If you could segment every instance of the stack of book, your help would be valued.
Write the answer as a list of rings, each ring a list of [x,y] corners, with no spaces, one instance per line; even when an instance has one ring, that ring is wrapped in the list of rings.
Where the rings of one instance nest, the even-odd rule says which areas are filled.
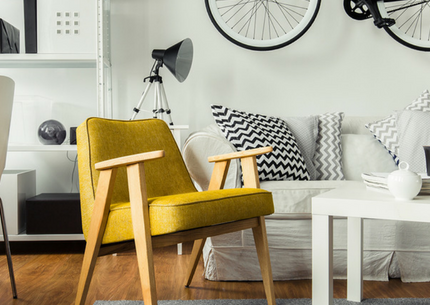
[[[364,173],[361,175],[363,180],[368,189],[379,191],[388,192],[387,179],[389,173]],[[425,174],[420,174],[422,178],[422,187],[420,192],[419,195],[430,195],[430,177]]]

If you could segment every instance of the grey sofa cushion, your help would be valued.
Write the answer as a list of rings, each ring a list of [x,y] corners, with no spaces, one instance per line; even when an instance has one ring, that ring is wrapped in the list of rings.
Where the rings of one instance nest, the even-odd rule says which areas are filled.
[[[306,117],[281,117],[287,124],[294,136],[305,161],[308,172],[311,180],[316,180],[316,170],[314,165],[313,160],[315,154],[317,135],[318,137],[318,116],[310,116]]]

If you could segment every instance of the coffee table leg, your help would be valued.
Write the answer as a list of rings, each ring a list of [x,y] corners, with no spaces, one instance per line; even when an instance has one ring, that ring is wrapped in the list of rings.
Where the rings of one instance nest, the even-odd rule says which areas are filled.
[[[356,217],[348,217],[347,234],[347,300],[357,302],[361,302],[363,297],[363,279],[362,275],[363,257],[363,219]]]
[[[312,305],[333,305],[333,217],[325,215],[312,215]]]

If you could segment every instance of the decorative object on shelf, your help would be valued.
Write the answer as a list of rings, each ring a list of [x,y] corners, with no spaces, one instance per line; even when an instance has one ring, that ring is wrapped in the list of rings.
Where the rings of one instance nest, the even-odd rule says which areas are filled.
[[[154,82],[156,83],[155,92],[155,96],[153,112],[153,117],[163,119],[165,113],[168,117],[170,125],[174,125],[171,118],[171,111],[169,107],[163,85],[162,78],[159,74],[159,70],[164,64],[179,82],[183,82],[187,77],[191,68],[193,56],[193,45],[191,40],[188,38],[165,50],[154,49],[152,53],[152,57],[155,61],[148,77],[144,78],[144,82],[149,79],[149,82],[142,95],[137,106],[132,110],[134,111],[131,120],[135,118],[149,90]]]
[[[69,134],[70,139],[70,143],[71,145],[75,145],[77,144],[76,137],[76,131],[77,127],[70,127],[70,136]]]
[[[24,0],[24,14],[25,36],[25,45],[26,53],[37,53],[37,0]]]
[[[65,139],[66,135],[66,132],[64,126],[59,122],[55,120],[47,120],[40,125],[38,130],[38,134],[39,140],[42,144],[47,145],[58,145],[62,144]]]
[[[399,170],[397,170],[388,175],[387,182],[388,187],[389,191],[393,194],[396,199],[401,200],[412,200],[420,192],[422,184],[422,180],[421,176],[409,170],[409,164],[403,161],[399,162]]]
[[[430,176],[430,146],[423,146],[425,154],[426,166],[426,170],[427,176]]]
[[[20,31],[15,27],[4,20],[0,18],[0,53],[19,53],[20,51]]]

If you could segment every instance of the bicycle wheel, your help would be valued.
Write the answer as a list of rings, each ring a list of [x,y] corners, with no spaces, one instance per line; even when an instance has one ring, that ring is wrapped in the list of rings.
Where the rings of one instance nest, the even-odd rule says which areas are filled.
[[[240,46],[248,49],[262,51],[278,49],[287,45],[295,41],[303,35],[309,28],[315,19],[319,9],[321,0],[205,0],[206,8],[212,22],[219,32],[226,38],[232,42]]]
[[[395,20],[395,24],[384,28],[389,35],[402,44],[413,49],[424,51],[430,51],[430,0],[377,0],[377,6],[382,18],[390,18]]]

